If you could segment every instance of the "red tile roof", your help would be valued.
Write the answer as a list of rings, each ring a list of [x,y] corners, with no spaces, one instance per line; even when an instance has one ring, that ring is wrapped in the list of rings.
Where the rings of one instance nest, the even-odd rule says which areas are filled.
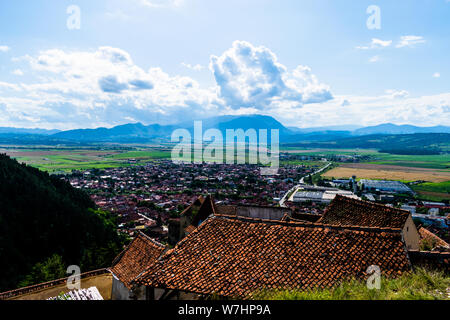
[[[344,226],[357,226],[398,228],[402,230],[410,214],[408,211],[402,210],[371,202],[354,199],[338,195],[327,208],[322,217],[318,222],[326,224]]]
[[[138,235],[128,246],[113,262],[112,267],[108,270],[113,273],[127,288],[131,289],[131,281],[149,267],[154,264],[164,251],[164,246],[161,244],[141,233],[138,234]]]
[[[419,232],[421,241],[423,241],[427,242],[433,246],[433,249],[437,247],[445,248],[448,249],[450,248],[449,244],[439,237],[427,229],[423,227],[422,227],[418,230]]]
[[[216,214],[221,215],[237,216],[237,206],[227,205],[215,205],[216,213]]]
[[[307,288],[331,286],[344,279],[353,277],[360,278],[368,277],[365,272],[370,265],[379,265],[383,275],[395,277],[410,270],[406,249],[399,230],[370,228],[347,228],[327,226],[323,225],[261,220],[257,221],[251,219],[216,216],[210,218],[180,242],[172,251],[165,254],[151,267],[136,279],[136,283],[159,288],[165,288],[208,295],[215,293],[220,296],[226,296],[246,298],[261,289],[290,288]]]
[[[409,250],[409,257],[411,262],[414,267],[420,267],[428,269],[436,269],[442,271],[449,276],[450,272],[450,252],[427,251]]]

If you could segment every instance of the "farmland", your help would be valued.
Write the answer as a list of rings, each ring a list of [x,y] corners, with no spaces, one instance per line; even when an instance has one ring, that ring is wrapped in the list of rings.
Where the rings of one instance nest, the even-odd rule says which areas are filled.
[[[382,153],[372,149],[316,149],[297,148],[282,148],[281,152],[292,155],[309,156],[315,157],[315,160],[282,160],[280,165],[293,165],[320,166],[323,162],[318,161],[316,157],[329,157],[337,155],[355,156],[354,155],[364,156],[364,160],[356,163],[336,163],[336,167],[322,174],[327,178],[347,178],[355,175],[359,178],[397,180],[405,182],[425,181],[412,187],[422,198],[430,200],[445,200],[450,198],[450,193],[448,183],[450,183],[450,155],[397,155]],[[102,146],[68,147],[64,146],[60,147],[48,147],[44,146],[30,147],[0,147],[0,153],[5,153],[18,160],[45,171],[52,173],[66,173],[77,170],[102,169],[124,167],[152,162],[162,159],[169,159],[171,155],[171,149],[165,146],[106,145]]]
[[[346,178],[356,175],[358,179],[366,178],[369,179],[375,179],[396,180],[405,182],[424,181],[424,183],[414,184],[410,186],[418,193],[420,198],[433,201],[450,200],[450,154],[432,155],[398,155],[383,153],[370,149],[326,149],[284,148],[283,152],[305,156],[319,156],[328,157],[334,155],[358,155],[367,157],[367,161],[362,161],[358,163],[341,163],[336,167],[324,173],[322,177],[331,178]]]
[[[51,173],[60,172],[70,172],[74,170],[103,169],[129,166],[132,163],[146,163],[159,159],[170,158],[170,152],[162,148],[133,148],[135,147],[109,148],[49,148],[41,147],[43,148],[16,149],[12,148],[5,149],[0,148],[0,153],[5,153],[21,162]]]
[[[450,181],[450,170],[444,170],[424,168],[407,167],[403,166],[363,163],[358,163],[356,164],[344,164],[325,173],[323,177],[348,178],[354,175],[360,178],[391,180],[396,180],[408,182],[417,181],[426,181],[439,183],[440,182]]]

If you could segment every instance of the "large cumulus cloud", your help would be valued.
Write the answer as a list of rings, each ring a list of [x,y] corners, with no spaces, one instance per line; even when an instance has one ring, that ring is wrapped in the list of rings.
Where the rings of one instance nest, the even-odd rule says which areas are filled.
[[[268,48],[255,46],[247,42],[235,41],[231,48],[219,55],[210,57],[210,67],[216,83],[204,88],[192,77],[170,75],[156,66],[145,70],[136,64],[129,53],[118,48],[102,47],[94,50],[76,51],[54,49],[43,51],[34,56],[25,56],[13,60],[27,76],[18,78],[16,83],[0,82],[0,126],[33,127],[68,129],[84,127],[112,126],[129,122],[158,123],[166,124],[187,121],[225,114],[243,114],[260,113],[274,116],[286,125],[295,126],[319,126],[356,123],[369,125],[384,122],[407,123],[419,123],[423,125],[450,124],[450,94],[421,97],[416,97],[403,90],[387,90],[385,94],[377,97],[347,96],[333,96],[328,86],[320,82],[309,67],[301,65],[292,70],[287,69]]]
[[[101,47],[93,51],[78,51],[46,50],[35,56],[25,56],[19,60],[26,63],[31,72],[38,76],[33,83],[9,84],[0,87],[0,92],[15,91],[9,98],[5,95],[0,101],[12,109],[20,110],[19,115],[26,114],[30,117],[15,117],[17,126],[34,126],[57,127],[61,129],[83,127],[109,126],[134,121],[149,123],[159,122],[166,123],[197,118],[200,113],[210,117],[217,113],[222,103],[217,97],[215,88],[201,88],[197,81],[189,77],[171,76],[158,68],[143,69],[135,64],[128,53],[118,48]],[[7,115],[2,115],[5,122]],[[19,95],[21,100],[15,99]]]
[[[285,66],[278,62],[275,54],[265,47],[257,47],[245,41],[235,41],[230,49],[225,52],[220,56],[211,56],[210,68],[220,89],[220,95],[231,108],[238,109],[243,107],[263,110],[272,107],[281,101],[292,102],[295,106],[300,107],[304,104],[325,102],[333,98],[328,86],[320,83],[308,67],[300,66],[291,72],[288,72]]]

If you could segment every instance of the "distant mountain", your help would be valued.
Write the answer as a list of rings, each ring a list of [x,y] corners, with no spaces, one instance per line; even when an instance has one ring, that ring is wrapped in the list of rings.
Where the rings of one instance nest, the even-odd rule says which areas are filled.
[[[256,115],[244,115],[246,116],[224,117],[219,117],[208,119],[205,123],[205,128],[208,129],[212,128],[216,128],[225,133],[227,129],[242,129],[245,131],[249,129],[254,129],[256,130],[267,129],[265,130],[278,129],[281,136],[293,135],[293,132],[278,121],[272,117],[268,116]]]
[[[285,144],[285,146],[292,147],[304,147],[344,149],[376,149],[382,152],[395,154],[416,155],[429,155],[433,154],[446,153],[450,152],[450,133],[418,133],[414,134],[390,135],[381,134],[350,137],[325,141],[307,141]]]
[[[36,128],[34,129],[18,128],[4,127],[0,127],[0,134],[26,134],[47,135],[51,135],[60,132],[60,130],[52,130],[40,129]]]
[[[169,140],[173,131],[177,129],[187,129],[193,137],[194,129],[194,121],[180,123],[177,125],[165,125],[154,124],[147,126],[140,123],[122,125],[112,128],[82,129],[60,132],[52,135],[52,138],[66,140],[89,142],[147,142],[159,139],[165,140]],[[209,129],[214,128],[220,130],[225,137],[227,129],[242,129],[245,131],[252,128],[256,130],[265,129],[278,129],[280,133],[280,137],[290,136],[294,133],[284,126],[278,121],[271,117],[258,115],[249,115],[245,116],[223,116],[210,118],[202,120],[203,132]]]
[[[450,127],[443,126],[423,127],[408,125],[382,124],[363,128],[357,125],[341,125],[321,127],[305,128],[286,127],[273,117],[260,115],[228,115],[202,119],[203,132],[213,128],[220,130],[225,138],[227,129],[253,129],[257,130],[264,129],[278,129],[280,134],[280,143],[287,143],[325,141],[330,141],[340,139],[370,135],[386,135],[428,133],[450,133]],[[81,129],[65,131],[33,129],[0,128],[0,143],[7,144],[71,144],[94,143],[149,143],[170,141],[172,132],[177,129],[187,129],[193,137],[194,129],[194,121],[192,120],[173,125],[163,125],[157,124],[145,125],[141,123],[134,123],[122,125],[111,128]]]
[[[315,127],[308,128],[304,128],[288,127],[291,131],[298,133],[307,133],[333,131],[339,131],[343,132],[344,131],[348,132],[352,132],[363,127],[356,125],[337,125],[335,126]]]
[[[133,124],[127,124],[118,126],[111,128],[83,129],[71,130],[57,133],[51,136],[56,139],[68,140],[86,142],[143,142],[154,139],[161,138],[168,138],[175,127],[169,126],[162,126],[157,124],[146,126],[140,123],[135,123]]]
[[[358,129],[353,132],[355,135],[359,135],[384,134],[404,134],[427,133],[450,133],[450,127],[443,126],[425,127],[421,127],[410,125],[398,125],[387,123],[388,124],[383,124],[375,126],[367,127]]]

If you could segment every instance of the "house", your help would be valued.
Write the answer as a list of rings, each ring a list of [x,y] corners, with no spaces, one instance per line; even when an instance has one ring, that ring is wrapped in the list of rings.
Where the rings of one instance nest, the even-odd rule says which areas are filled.
[[[438,216],[439,214],[439,208],[433,208],[435,207],[431,208],[428,210],[428,214],[432,216]]]
[[[200,299],[214,296],[224,298],[251,298],[260,291],[266,289],[272,290],[285,288],[302,289],[330,287],[345,279],[368,279],[367,269],[371,266],[379,266],[384,277],[396,277],[411,270],[406,247],[399,229],[385,228],[349,227],[333,226],[311,223],[276,221],[216,215],[209,218],[189,234],[172,249],[165,253],[133,282],[137,286],[147,286],[147,299]]]
[[[221,205],[215,204],[213,197],[209,195],[205,197],[201,196],[194,200],[194,202],[180,214],[180,218],[176,219],[172,219],[169,223],[169,244],[175,244],[197,228],[200,224],[211,216],[217,214],[222,215],[246,217],[258,219],[273,220],[282,220],[286,214],[290,216],[292,215],[292,209],[286,208],[265,206],[243,205]]]
[[[161,244],[141,233],[139,233],[137,237],[128,245],[126,249],[119,254],[112,263],[112,267],[107,270],[111,272],[113,278],[111,300],[141,300],[146,298],[145,288],[131,285],[132,280],[142,273],[145,269],[154,264],[164,251],[165,247]]]
[[[210,215],[214,213],[214,205],[212,197],[209,195],[206,197],[200,196],[194,200],[192,204],[187,207],[180,215],[180,218],[174,219],[169,220],[169,243],[173,245],[182,239],[199,225],[203,221],[207,219]]]
[[[416,206],[412,205],[403,205],[402,204],[401,209],[404,210],[411,212],[411,214],[415,214],[416,212]]]
[[[215,213],[219,215],[225,215],[241,217],[245,217],[257,219],[270,220],[282,220],[285,215],[292,216],[292,211],[290,208],[280,207],[260,206],[248,205],[226,206],[224,205],[215,205]]]
[[[419,249],[420,237],[411,215],[409,211],[398,209],[367,201],[357,200],[341,196],[337,196],[327,208],[322,217],[318,222],[325,224],[341,226],[356,226],[382,228],[400,229],[405,240],[408,250],[415,250]]]
[[[450,245],[442,239],[424,227],[420,227],[419,229],[421,249],[428,249],[432,251],[450,251]]]

